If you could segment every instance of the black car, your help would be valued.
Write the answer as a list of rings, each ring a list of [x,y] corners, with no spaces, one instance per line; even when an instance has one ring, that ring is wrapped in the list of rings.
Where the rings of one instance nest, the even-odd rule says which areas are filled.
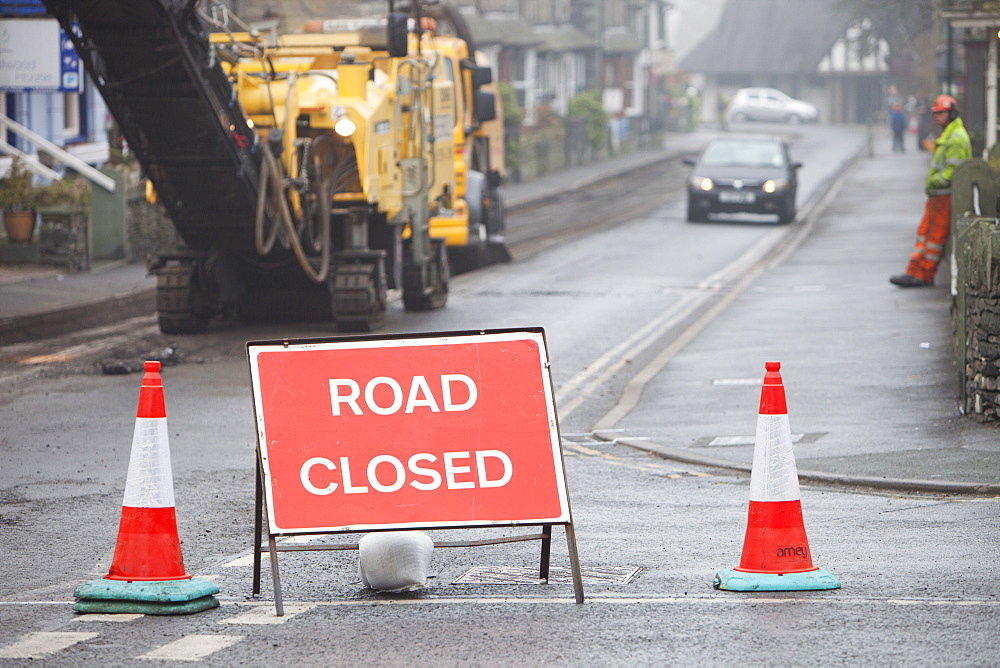
[[[694,222],[706,221],[711,213],[751,213],[776,215],[779,223],[787,223],[795,219],[796,210],[797,172],[802,163],[791,161],[787,143],[780,138],[761,136],[740,137],[728,136],[711,140],[698,159],[685,159],[684,163],[693,167],[688,183],[688,199],[687,220]]]

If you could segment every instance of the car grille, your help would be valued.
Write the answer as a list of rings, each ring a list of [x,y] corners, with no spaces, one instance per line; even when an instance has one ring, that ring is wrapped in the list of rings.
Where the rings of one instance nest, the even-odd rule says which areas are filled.
[[[720,178],[713,180],[717,188],[722,188],[738,190],[749,190],[760,189],[765,180],[763,179],[742,179]]]

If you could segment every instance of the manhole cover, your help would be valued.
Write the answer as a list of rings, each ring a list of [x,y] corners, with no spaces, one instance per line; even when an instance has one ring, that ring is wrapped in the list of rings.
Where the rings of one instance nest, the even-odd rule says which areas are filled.
[[[538,570],[534,568],[506,567],[474,567],[455,580],[452,584],[542,584],[547,581],[538,578]],[[626,584],[640,571],[640,567],[581,567],[581,576],[584,584],[598,585],[603,584]],[[561,567],[550,567],[548,583],[572,584],[572,569]]]

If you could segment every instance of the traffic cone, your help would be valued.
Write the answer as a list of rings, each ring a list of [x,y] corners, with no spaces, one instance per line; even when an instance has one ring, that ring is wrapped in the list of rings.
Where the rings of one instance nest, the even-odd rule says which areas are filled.
[[[720,570],[712,583],[718,589],[741,591],[783,591],[834,589],[841,587],[839,580],[826,570],[813,564],[803,521],[797,472],[792,448],[790,428],[779,362],[767,362],[761,395],[751,475],[748,519],[740,565],[734,569]]]
[[[164,396],[159,361],[147,361],[141,387],[117,541],[109,572],[104,578],[83,584],[74,592],[77,602],[72,609],[78,612],[118,612],[156,614],[184,614],[216,607],[220,604],[214,596],[220,590],[213,583],[191,577],[184,569],[176,520]]]

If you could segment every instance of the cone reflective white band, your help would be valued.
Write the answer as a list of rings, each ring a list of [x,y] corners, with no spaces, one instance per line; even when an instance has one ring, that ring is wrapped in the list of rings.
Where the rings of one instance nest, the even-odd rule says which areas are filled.
[[[166,417],[152,418],[138,417],[136,419],[124,497],[123,506],[138,508],[166,508],[175,506]]]
[[[772,415],[759,414],[758,418],[750,487],[750,501],[793,501],[800,500],[800,492],[795,461],[792,446],[788,414]]]

